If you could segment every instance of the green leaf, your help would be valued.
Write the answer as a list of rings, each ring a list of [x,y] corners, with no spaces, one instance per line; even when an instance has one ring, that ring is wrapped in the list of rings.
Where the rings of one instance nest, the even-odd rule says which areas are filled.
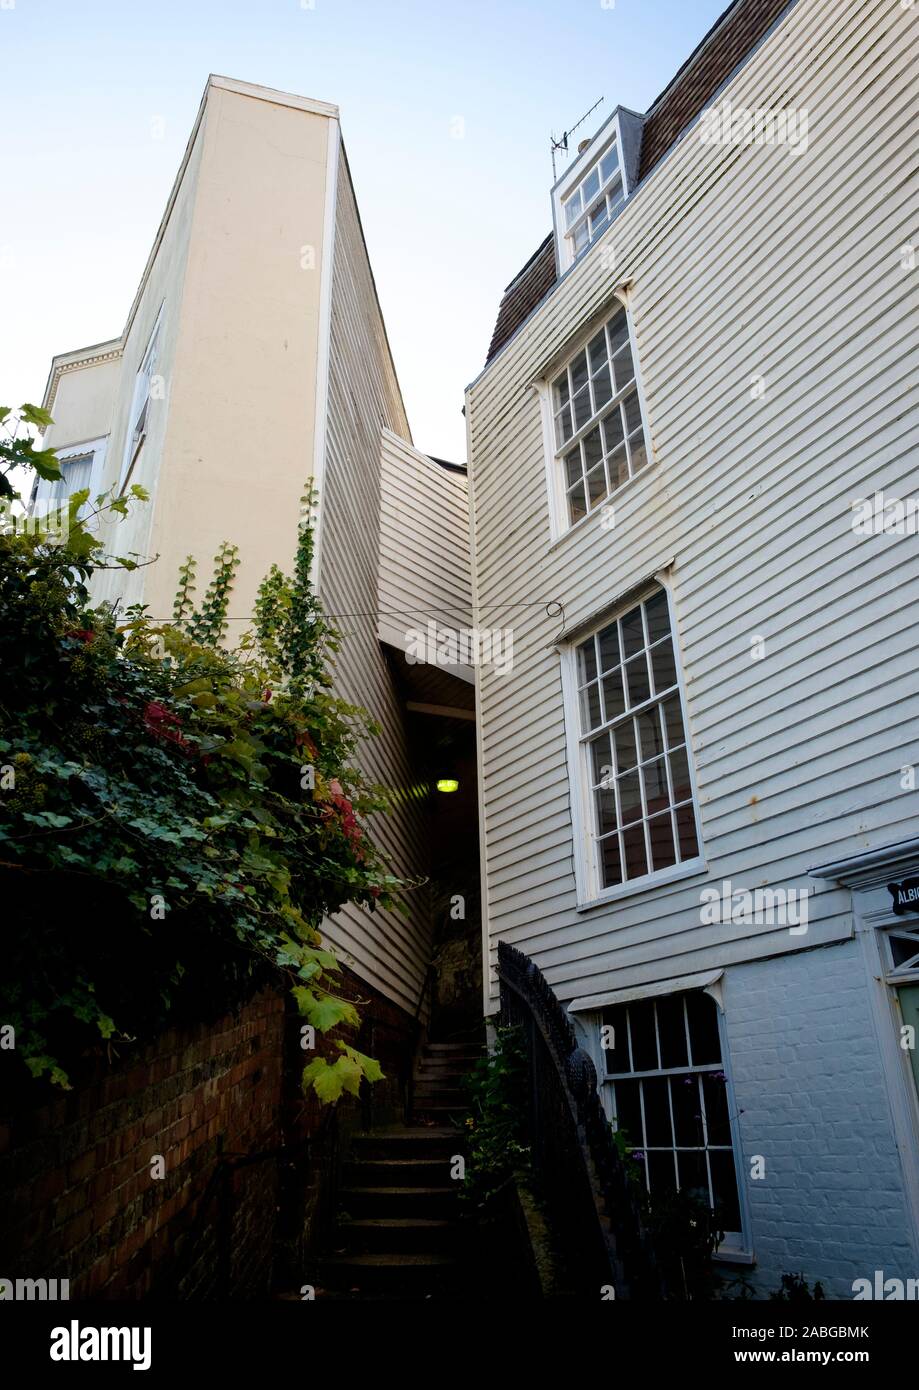
[[[52,417],[46,409],[25,402],[20,409],[21,418],[26,422],[37,427],[46,428],[53,423]]]
[[[355,1063],[369,1082],[376,1082],[384,1079],[384,1075],[378,1062],[346,1044],[339,1039],[336,1044],[346,1055],[349,1059]]]
[[[328,996],[318,998],[313,991],[304,986],[296,986],[292,992],[302,1015],[321,1032],[326,1032],[341,1023],[348,1023],[356,1027],[359,1023],[359,1016],[354,1006],[346,1001]]]
[[[34,451],[31,447],[26,452],[25,462],[31,465],[43,480],[54,481],[59,480],[63,477],[59,462],[53,450]]]
[[[333,1103],[339,1099],[344,1089],[345,1077],[322,1058],[315,1058],[304,1070],[302,1076],[302,1088],[305,1093],[312,1089],[322,1103]]]

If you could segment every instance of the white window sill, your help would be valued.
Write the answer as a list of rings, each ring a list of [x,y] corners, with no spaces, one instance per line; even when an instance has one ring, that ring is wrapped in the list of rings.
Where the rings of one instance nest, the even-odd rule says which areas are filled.
[[[756,1263],[753,1252],[733,1247],[723,1243],[713,1253],[712,1257],[713,1261],[724,1264],[752,1266]]]
[[[658,873],[617,885],[588,900],[579,901],[576,910],[580,912],[586,912],[637,894],[654,890],[662,886],[690,877],[706,875],[708,871],[704,857],[700,856],[695,859],[674,866]]]

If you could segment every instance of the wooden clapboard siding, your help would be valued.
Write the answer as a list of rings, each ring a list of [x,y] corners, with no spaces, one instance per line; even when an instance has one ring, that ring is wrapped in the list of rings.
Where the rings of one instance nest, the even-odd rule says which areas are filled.
[[[358,760],[367,775],[396,794],[392,814],[374,819],[369,828],[376,842],[391,856],[395,873],[409,877],[422,874],[426,866],[420,795],[414,787],[400,703],[377,634],[379,535],[381,507],[381,426],[408,439],[409,430],[386,339],[347,165],[342,151],[338,180],[332,285],[325,471],[320,503],[321,550],[319,589],[327,611],[333,615],[343,638],[334,676],[336,693],[368,710],[382,727],[379,736],[361,745]],[[430,953],[430,916],[425,888],[407,891],[408,916],[388,911],[368,912],[351,905],[333,917],[326,934],[360,976],[410,1012],[417,1005]]]
[[[798,0],[720,94],[738,106],[808,110],[808,150],[706,146],[692,128],[642,185],[606,235],[561,281],[467,391],[478,621],[489,622],[489,605],[558,598],[568,625],[584,620],[673,557],[672,584],[701,807],[706,872],[579,912],[576,907],[571,804],[559,661],[549,645],[563,623],[522,606],[515,617],[513,674],[481,674],[480,705],[489,944],[504,937],[534,957],[562,999],[586,995],[843,938],[852,929],[848,894],[821,883],[806,939],[773,929],[699,924],[699,893],[706,884],[817,886],[806,870],[815,863],[906,838],[919,832],[915,794],[900,790],[899,767],[919,762],[913,619],[919,594],[916,537],[858,538],[851,530],[851,503],[880,489],[900,498],[917,493],[919,272],[903,268],[900,248],[916,240],[916,17],[886,0],[841,7],[833,0]],[[604,533],[596,516],[551,544],[540,406],[530,385],[609,302],[615,283],[632,280],[631,303],[654,452],[652,467],[615,497],[616,529]],[[753,634],[766,637],[766,660],[749,659]],[[751,377],[764,377],[765,398],[751,399]],[[615,248],[615,273],[603,268],[602,247]]]
[[[381,459],[382,481],[380,514],[379,637],[404,650],[409,630],[424,628],[429,616],[441,625],[456,628],[469,626],[471,616],[470,547],[466,477],[462,474],[442,467],[390,431],[383,430]]]

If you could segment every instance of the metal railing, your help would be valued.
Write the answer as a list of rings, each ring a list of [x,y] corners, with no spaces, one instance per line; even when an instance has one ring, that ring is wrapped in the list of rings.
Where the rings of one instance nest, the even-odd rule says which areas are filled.
[[[601,1288],[612,1285],[617,1299],[658,1300],[667,1296],[648,1236],[642,1225],[637,1198],[626,1173],[598,1094],[596,1072],[590,1056],[579,1047],[569,1018],[534,962],[505,942],[499,942],[498,955],[502,1025],[522,1028],[527,1054],[527,1088],[525,1136],[531,1150],[534,1175],[572,1291],[601,1299]]]

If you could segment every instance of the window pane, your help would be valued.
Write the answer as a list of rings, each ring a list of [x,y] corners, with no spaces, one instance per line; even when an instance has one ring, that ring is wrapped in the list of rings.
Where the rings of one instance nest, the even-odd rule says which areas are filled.
[[[625,1005],[617,1005],[604,1010],[602,1014],[602,1024],[612,1028],[612,1048],[607,1048],[605,1054],[607,1071],[612,1074],[630,1070],[629,1063]]]
[[[553,384],[554,402],[554,409],[557,411],[569,401],[569,392],[568,377],[567,371],[557,378]]]
[[[733,1153],[730,1149],[710,1152],[709,1159],[711,1167],[712,1183],[716,1204],[721,1209],[723,1229],[733,1231],[741,1231],[741,1224],[737,1183]]]
[[[578,483],[568,494],[569,514],[572,524],[587,514],[586,497],[583,483]]]
[[[677,679],[672,640],[668,638],[650,649],[650,656],[655,689],[655,693],[662,693],[676,685]]]
[[[625,445],[621,445],[608,459],[608,466],[611,491],[620,486],[629,479],[629,471]]]
[[[598,636],[601,670],[608,671],[619,664],[618,624],[614,622],[599,632]]]
[[[583,441],[585,468],[589,471],[603,459],[603,450],[599,427],[595,427],[585,436]]]
[[[588,174],[581,186],[581,193],[583,205],[586,207],[597,194],[600,187],[600,183],[599,168],[594,168]]]
[[[589,389],[587,384],[573,397],[574,426],[575,430],[580,429],[590,419],[592,412]]]
[[[600,704],[599,687],[597,683],[592,683],[581,692],[582,714],[583,728],[588,729],[597,727],[602,721]]]
[[[643,436],[639,435],[633,435],[629,442],[630,459],[632,472],[634,474],[644,467],[648,461],[647,456],[647,450],[645,445]]]
[[[570,368],[572,388],[572,393],[576,395],[579,390],[586,384],[589,374],[586,355],[582,350],[576,357],[571,364]]]
[[[556,441],[559,446],[563,445],[570,437],[573,432],[570,407],[565,406],[561,411],[556,418]]]
[[[659,998],[656,1003],[661,1055],[661,1065],[665,1068],[673,1068],[685,1065],[688,1061],[682,995],[671,995]]]
[[[659,1200],[674,1192],[676,1188],[676,1182],[674,1162],[674,1156],[671,1151],[657,1152],[653,1151],[647,1154],[647,1177],[650,1196]]]
[[[626,421],[626,431],[630,436],[637,431],[641,432],[642,426],[641,411],[637,391],[633,391],[625,398],[624,406]]]
[[[698,1075],[685,1075],[670,1078],[672,1100],[677,1144],[688,1147],[703,1145],[703,1132]]]
[[[668,744],[671,747],[684,742],[684,732],[680,700],[678,695],[674,695],[663,702],[662,706],[663,710]]]
[[[614,378],[617,392],[621,390],[634,379],[634,369],[629,345],[625,345],[618,351],[613,360]]]
[[[731,1134],[726,1081],[722,1072],[703,1074],[702,1081],[708,1142],[712,1144],[730,1146],[732,1141]]]
[[[601,330],[591,341],[588,348],[588,352],[590,363],[590,370],[597,373],[607,362],[607,353],[605,333]]]
[[[595,641],[594,637],[591,637],[577,647],[578,677],[578,684],[582,685],[597,678],[597,671]]]
[[[919,933],[910,935],[904,931],[888,933],[888,939],[894,968],[908,967],[910,962],[919,955]]]
[[[717,1006],[710,996],[701,992],[691,992],[686,995],[686,1002],[692,1065],[697,1066],[721,1062],[721,1053],[717,1014]]]
[[[637,761],[637,752],[633,721],[630,717],[617,724],[613,731],[617,761],[617,772],[621,773],[634,766]]]
[[[659,815],[651,818],[648,823],[652,862],[652,868],[656,871],[673,865],[676,861],[671,813],[667,811]]]
[[[668,1078],[650,1078],[642,1082],[644,1105],[646,1142],[650,1147],[658,1145],[672,1147],[673,1141],[669,1102]]]
[[[618,156],[615,144],[604,156],[600,164],[601,180],[604,184],[618,167]]]
[[[649,638],[650,643],[654,643],[670,633],[669,615],[667,597],[665,591],[659,591],[645,601],[645,607]]]
[[[704,1152],[692,1152],[680,1151],[677,1156],[679,1172],[680,1189],[685,1192],[690,1192],[710,1206],[710,1200],[708,1173]]]
[[[622,881],[622,877],[618,837],[614,835],[600,842],[601,872],[602,887],[609,887],[614,886]]]
[[[579,189],[565,202],[565,213],[566,227],[570,227],[578,215],[581,209],[581,197]]]
[[[608,223],[609,217],[609,213],[605,199],[594,212],[591,213],[589,218],[592,238],[598,236],[604,229]]]
[[[672,752],[669,756],[675,804],[690,798],[692,793],[687,752],[685,746]]]
[[[603,421],[604,440],[607,452],[611,452],[622,443],[624,437],[620,410],[617,406]]]
[[[643,653],[626,664],[624,668],[626,678],[629,706],[633,707],[650,697],[650,687],[648,678],[647,661],[646,657]]]
[[[577,447],[565,455],[564,462],[566,473],[566,485],[569,487],[581,479],[581,459],[580,448]]]
[[[608,321],[607,329],[610,343],[610,353],[614,355],[621,346],[628,342],[628,328],[625,310],[619,310],[612,320]]]
[[[589,506],[593,508],[608,495],[605,467],[601,464],[598,468],[587,474],[587,482]]]
[[[612,790],[600,790],[595,791],[597,819],[597,833],[602,836],[617,829],[617,820],[614,794]]]
[[[616,1081],[614,1093],[617,1127],[620,1131],[624,1131],[631,1142],[640,1147],[643,1143],[643,1133],[641,1119],[639,1081]]]
[[[608,367],[602,367],[593,378],[594,404],[595,411],[599,411],[611,398],[613,393],[610,375]]]
[[[603,678],[603,688],[605,708],[605,717],[607,721],[613,720],[623,713],[625,709],[625,705],[621,672],[617,670]]]
[[[632,1052],[632,1066],[635,1071],[657,1070],[659,1063],[655,1035],[654,1006],[652,1000],[642,1000],[628,1004],[628,1013]]]
[[[574,250],[576,255],[580,254],[589,244],[589,235],[586,223],[581,223],[573,235]]]
[[[621,620],[623,648],[623,653],[625,658],[633,656],[644,648],[644,633],[640,606],[629,611]]]
[[[623,832],[623,846],[625,875],[628,880],[643,876],[648,872],[644,838],[643,822],[630,827]]]
[[[698,846],[696,833],[694,809],[690,802],[677,809],[675,813],[681,862],[692,859],[698,856]]]
[[[659,706],[653,706],[635,716],[638,730],[641,758],[645,761],[658,756],[663,752],[663,742],[660,719]]]
[[[611,776],[612,762],[609,737],[609,733],[604,733],[592,741],[590,745],[592,780],[595,785],[605,781]]]
[[[637,770],[627,773],[618,779],[618,787],[622,820],[624,824],[635,821],[641,817],[642,811],[639,774]],[[628,846],[626,857],[628,861]]]
[[[660,811],[669,806],[669,794],[666,773],[665,760],[661,758],[643,765],[643,771],[646,801],[646,810],[649,814],[656,811]]]

